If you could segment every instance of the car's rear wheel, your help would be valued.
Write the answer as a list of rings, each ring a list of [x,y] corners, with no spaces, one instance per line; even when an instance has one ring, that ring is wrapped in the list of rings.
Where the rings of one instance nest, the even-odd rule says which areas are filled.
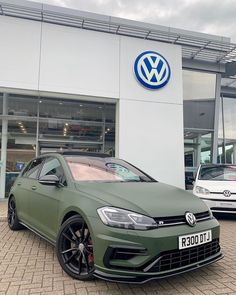
[[[62,225],[58,235],[56,247],[57,255],[60,264],[64,271],[72,277],[79,280],[89,280],[93,278],[94,266],[93,245],[89,230],[87,225],[83,219],[77,215],[71,217],[65,221]]]
[[[8,223],[10,229],[16,231],[14,230],[19,230],[23,228],[24,228],[24,226],[20,224],[17,214],[15,198],[12,196],[9,198],[8,205]]]

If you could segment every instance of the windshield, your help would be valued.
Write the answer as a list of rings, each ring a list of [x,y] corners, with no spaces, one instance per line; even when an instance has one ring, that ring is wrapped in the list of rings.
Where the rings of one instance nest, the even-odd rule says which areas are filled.
[[[225,181],[236,181],[236,166],[230,165],[218,165],[220,166],[216,166],[202,167],[201,168],[199,175],[199,180],[206,180]]]
[[[81,182],[151,182],[156,181],[150,177],[143,172],[124,161],[117,159],[108,157],[108,158],[91,157],[75,156],[67,156],[65,158],[68,164],[72,174],[74,180]]]

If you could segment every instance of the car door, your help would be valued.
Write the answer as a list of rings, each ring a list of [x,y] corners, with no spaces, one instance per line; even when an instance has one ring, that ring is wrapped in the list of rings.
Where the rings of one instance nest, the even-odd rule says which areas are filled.
[[[55,241],[57,233],[59,203],[65,193],[65,190],[67,185],[62,166],[60,162],[56,157],[49,157],[45,158],[36,185],[35,194],[32,195],[30,202],[30,211],[33,217],[33,227],[44,236],[50,240]],[[60,187],[47,185],[39,183],[39,179],[43,176],[47,175],[56,175],[64,186],[65,187]]]
[[[35,183],[43,160],[42,158],[39,158],[32,160],[26,167],[21,174],[17,179],[14,186],[15,186],[13,193],[15,195],[17,208],[17,213],[20,220],[28,225],[30,225],[32,220],[32,217],[30,211],[30,199],[32,195],[33,193],[34,195]]]

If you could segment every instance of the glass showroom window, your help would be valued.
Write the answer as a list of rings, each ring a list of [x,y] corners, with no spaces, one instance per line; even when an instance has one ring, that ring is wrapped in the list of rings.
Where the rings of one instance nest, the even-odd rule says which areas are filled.
[[[3,110],[3,95],[4,94],[0,93],[0,116],[2,114]]]
[[[216,75],[208,73],[184,70],[183,73],[183,85],[184,107],[184,118],[185,140],[185,145],[188,150],[191,146],[200,157],[193,156],[198,161],[192,164],[195,166],[201,162],[204,162],[206,151],[207,148],[209,153],[211,153],[212,137],[212,133],[214,129],[215,96],[216,79]],[[202,148],[201,153],[197,152],[197,148],[200,144]],[[200,141],[204,141],[203,145]],[[197,144],[194,148],[193,144]]]
[[[106,105],[105,108],[105,132],[104,130],[105,141],[104,152],[110,154],[111,156],[115,156],[115,121],[116,113],[115,115],[116,110],[114,106],[115,105]]]
[[[75,149],[83,151],[101,152],[106,151],[107,143],[111,143],[113,139],[112,135],[115,129],[115,105],[110,105],[102,103],[73,100],[58,99],[40,98],[39,105],[39,143],[41,152],[58,149]],[[114,144],[109,144],[107,149],[114,148]],[[109,132],[110,136],[106,136],[105,132]]]
[[[2,131],[2,118],[1,117],[3,109],[3,96],[0,92],[0,152],[1,150],[1,145]]]
[[[197,168],[200,163],[208,163],[212,161],[212,140],[214,128],[215,100],[216,78],[215,74],[187,70],[183,70],[183,94],[184,100],[183,104],[184,108],[184,136],[185,158],[185,173],[186,179],[192,179]]]
[[[219,141],[218,158],[218,162],[221,163],[232,163],[236,164],[236,98],[221,97],[221,102],[220,114],[219,127]]]
[[[33,96],[29,96],[13,94],[9,94],[8,97],[8,115],[15,116],[33,117],[37,117],[37,112],[38,98]]]
[[[22,95],[12,94],[8,94],[7,98],[8,102],[7,104],[8,106],[8,133],[7,156],[7,172],[11,173],[20,171],[24,165],[36,155],[36,147],[37,113],[38,98],[33,96]]]
[[[36,142],[36,128],[37,123],[32,121],[14,120],[8,120],[8,134],[7,157],[7,172],[17,172],[21,171],[22,167],[35,156]]]

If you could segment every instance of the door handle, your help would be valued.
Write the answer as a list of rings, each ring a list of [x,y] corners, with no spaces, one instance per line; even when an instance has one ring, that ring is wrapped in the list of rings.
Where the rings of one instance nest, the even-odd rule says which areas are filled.
[[[31,188],[32,190],[36,190],[38,188],[36,186],[32,186]]]
[[[18,182],[17,185],[20,186],[21,184],[21,182]]]

